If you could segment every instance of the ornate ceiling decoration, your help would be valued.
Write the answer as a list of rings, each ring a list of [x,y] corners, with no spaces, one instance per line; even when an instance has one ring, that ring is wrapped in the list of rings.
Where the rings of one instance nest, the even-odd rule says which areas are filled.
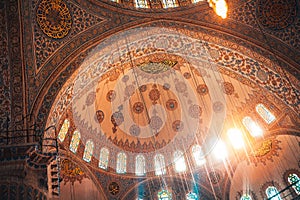
[[[87,97],[86,102],[86,106],[92,105],[89,102],[95,101],[96,117],[103,132],[110,141],[123,149],[134,152],[150,152],[162,148],[174,139],[175,134],[185,133],[189,132],[188,127],[197,122],[202,114],[202,107],[191,98],[188,98],[189,103],[179,96],[184,95],[187,97],[193,95],[188,93],[187,90],[195,79],[179,79],[175,77],[183,77],[183,74],[189,73],[190,68],[184,67],[185,64],[181,62],[174,66],[175,62],[163,60],[160,62],[153,62],[143,63],[133,68],[128,64],[122,66],[122,69],[117,68],[113,69],[114,76],[109,76],[101,79],[96,88],[96,95],[92,91]],[[197,78],[200,83],[202,77],[198,73]],[[155,54],[152,58],[157,57],[156,59],[161,56]],[[192,137],[185,134],[184,138]],[[168,57],[164,54],[163,59]],[[172,69],[173,65],[177,70]],[[107,98],[100,98],[104,95]],[[151,55],[147,59],[151,59]],[[81,113],[85,111],[78,112],[75,113]],[[170,65],[164,64],[169,63]]]
[[[113,155],[117,155],[120,151],[125,151],[131,163],[133,161],[137,153],[147,153],[146,163],[153,163],[153,153],[161,152],[172,162],[170,155],[174,149],[166,149],[166,146],[181,146],[182,143],[193,139],[194,133],[187,131],[188,125],[180,119],[180,115],[188,116],[192,119],[198,119],[200,134],[207,135],[207,129],[206,124],[210,122],[212,114],[230,112],[227,108],[245,107],[246,100],[253,96],[253,90],[260,91],[259,86],[265,87],[270,91],[275,91],[279,93],[286,91],[276,71],[260,62],[231,49],[201,40],[197,36],[188,39],[177,33],[171,36],[167,34],[155,38],[155,34],[148,31],[147,34],[135,33],[127,35],[117,35],[110,41],[104,41],[102,46],[95,48],[94,54],[89,55],[75,75],[76,77],[68,82],[66,93],[67,98],[63,98],[63,90],[60,97],[61,101],[56,101],[49,119],[53,123],[61,117],[67,107],[72,108],[72,115],[75,122],[75,126],[82,134],[82,152],[86,141],[90,139],[95,142],[95,147],[93,157],[98,160],[101,146],[113,145],[109,152]],[[211,101],[203,101],[216,91],[227,98],[225,105],[221,100]],[[217,64],[219,72],[219,80],[209,80],[215,77],[209,66]],[[115,172],[116,158],[111,158],[111,165],[108,173]],[[192,96],[187,91],[191,91],[198,103],[181,100]],[[133,165],[128,165],[126,175],[131,176],[135,169]],[[291,104],[296,103],[292,93],[288,93],[292,98],[283,97]],[[151,107],[159,107],[164,111],[155,113]],[[148,131],[141,131],[144,126],[148,126]],[[191,134],[179,137],[181,132]],[[99,169],[95,161],[90,164]],[[189,143],[185,148],[189,148],[193,143]],[[191,55],[187,60],[186,55]],[[136,37],[136,41],[130,40]],[[191,85],[191,90],[187,89]]]
[[[120,151],[125,151],[129,160],[133,160],[138,153],[146,154],[146,163],[152,163],[155,153],[161,153],[165,155],[168,163],[172,163],[170,156],[175,147],[182,146],[184,151],[188,150],[193,143],[194,137],[201,138],[209,138],[209,127],[218,127],[222,120],[212,122],[215,116],[223,116],[225,111],[228,115],[237,113],[237,109],[243,108],[256,92],[262,91],[257,84],[253,83],[248,79],[254,80],[270,90],[275,90],[280,93],[283,86],[275,71],[248,57],[232,50],[191,37],[186,36],[172,30],[164,29],[162,34],[156,28],[144,30],[140,28],[126,32],[111,38],[95,48],[83,63],[66,88],[66,93],[62,92],[52,111],[48,123],[53,123],[63,115],[68,107],[74,122],[74,127],[81,132],[81,140],[83,145],[89,140],[93,141],[95,145],[93,156],[98,161],[100,148],[109,146],[111,155],[117,155]],[[109,168],[115,169],[116,158],[112,158]],[[127,168],[127,174],[134,173],[134,167],[130,165]],[[199,143],[205,146],[210,141],[205,139]],[[215,93],[220,96],[210,97]],[[151,164],[148,171],[153,171]],[[290,97],[291,103],[296,99]],[[225,96],[225,102],[221,101]],[[211,123],[219,123],[215,126]],[[210,70],[216,66],[215,70]]]
[[[68,106],[72,113],[75,126],[81,133],[81,140],[84,145],[88,139],[94,141],[95,145],[93,157],[99,159],[100,148],[106,146],[113,146],[110,149],[112,156],[121,151],[125,151],[129,159],[133,159],[137,153],[147,153],[147,163],[152,162],[155,154],[160,152],[167,156],[174,151],[174,147],[182,146],[184,151],[188,150],[193,143],[194,137],[201,138],[209,138],[209,126],[216,127],[222,123],[221,119],[214,122],[212,119],[219,119],[215,116],[223,116],[224,112],[231,113],[236,108],[243,105],[257,87],[245,78],[234,73],[220,68],[216,70],[211,70],[215,63],[221,63],[223,59],[235,70],[240,70],[245,74],[256,74],[246,67],[241,69],[231,63],[245,64],[250,61],[242,55],[235,53],[230,53],[212,44],[203,43],[195,38],[189,38],[176,34],[155,36],[146,31],[138,34],[140,38],[136,38],[134,33],[125,36],[129,38],[134,38],[138,41],[126,43],[122,40],[115,42],[106,42],[111,46],[97,47],[94,53],[83,63],[80,71],[76,74],[72,84],[66,90],[66,98],[60,98],[60,102],[55,103],[51,120],[58,120]],[[128,166],[128,173],[134,173],[134,167]],[[230,57],[234,55],[239,57],[240,62]],[[113,158],[111,167],[114,168],[115,158]],[[214,93],[221,96],[211,98]],[[210,140],[199,141],[204,144]],[[221,101],[225,96],[226,102]],[[120,35],[116,38],[125,38]],[[102,54],[109,51],[108,55]],[[168,158],[170,163],[173,161]],[[182,52],[187,54],[178,54]]]
[[[111,182],[108,187],[108,189],[111,195],[115,195],[119,193],[120,187],[116,182]]]
[[[36,15],[37,15],[37,21],[40,27],[45,34],[51,38],[60,39],[66,36],[69,32],[71,28],[72,24],[72,18],[69,9],[66,4],[63,0],[42,0],[39,4]]]
[[[265,165],[268,160],[272,162],[274,156],[279,156],[279,152],[281,149],[281,147],[279,145],[281,142],[275,138],[271,138],[265,140],[255,147],[254,148],[253,152],[250,154],[249,158],[252,163],[256,166],[259,164],[257,163],[261,163]]]
[[[77,181],[81,182],[83,178],[87,178],[86,174],[84,173],[82,169],[70,160],[68,159],[63,159],[60,164],[60,168],[61,168],[60,172],[60,176],[66,185],[67,182],[71,182],[73,185],[75,181]]]
[[[111,38],[110,45],[99,46],[83,64],[74,84],[74,93],[72,106],[73,118],[76,126],[81,133],[81,138],[83,143],[90,139],[95,142],[95,157],[97,158],[101,148],[108,145],[111,151],[119,152],[124,150],[130,158],[139,153],[145,153],[148,159],[154,158],[154,154],[172,152],[176,146],[180,146],[183,152],[187,151],[193,143],[195,135],[204,139],[202,145],[211,148],[217,138],[216,133],[221,131],[226,109],[224,95],[233,93],[228,88],[229,84],[222,84],[222,78],[212,61],[211,57],[207,52],[201,41],[180,34],[170,30],[151,28],[150,29],[125,32],[124,35]],[[210,92],[203,94],[196,89],[204,85]],[[154,35],[149,35],[149,30],[158,32]],[[214,127],[220,131],[212,131],[210,127]],[[168,164],[172,163],[172,160],[167,160]]]
[[[271,30],[281,30],[293,24],[297,17],[297,4],[296,0],[258,0],[256,13],[259,23],[264,27]]]

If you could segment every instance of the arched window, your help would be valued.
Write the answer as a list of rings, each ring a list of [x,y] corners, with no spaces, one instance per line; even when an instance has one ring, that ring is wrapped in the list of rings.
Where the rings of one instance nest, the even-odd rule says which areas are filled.
[[[266,190],[266,194],[268,198],[274,197],[271,199],[274,200],[281,200],[281,198],[279,194],[278,195],[278,191],[277,188],[273,186],[269,186]]]
[[[186,171],[186,165],[184,156],[182,152],[182,151],[177,150],[177,151],[174,152],[174,156],[175,170],[178,172],[182,172]]]
[[[157,175],[161,175],[166,173],[165,165],[164,156],[160,154],[157,154],[154,158],[155,170],[155,174]]]
[[[190,192],[186,195],[186,200],[198,200],[198,197],[196,193]]]
[[[194,160],[197,166],[200,166],[206,163],[206,161],[204,157],[203,158],[203,154],[200,146],[198,145],[194,145],[192,148],[192,152]]]
[[[87,161],[85,162],[90,162],[92,157],[94,147],[94,143],[90,140],[88,140],[85,147],[83,158],[83,160]]]
[[[147,0],[135,0],[136,6],[138,8],[148,8],[148,5]]]
[[[252,136],[255,137],[261,136],[263,135],[263,131],[259,125],[254,121],[253,120],[251,117],[247,116],[243,118],[242,122],[243,124]]]
[[[297,174],[293,173],[294,174],[289,174],[288,178],[288,182],[291,184],[296,184],[292,186],[294,190],[296,193],[296,194],[300,195],[300,179]]]
[[[61,128],[58,135],[58,139],[62,142],[63,142],[68,131],[70,123],[68,119],[65,119],[62,126],[61,127]]]
[[[118,154],[117,157],[117,165],[116,172],[122,174],[122,173],[126,173],[126,161],[127,157],[125,153],[122,152]]]
[[[158,199],[161,200],[171,200],[172,199],[172,195],[171,194],[168,190],[164,190],[164,189],[158,192]]]
[[[102,148],[100,151],[99,166],[99,168],[106,169],[107,169],[108,165],[109,154],[109,150],[106,148]]]
[[[74,131],[71,141],[69,149],[74,153],[76,153],[80,140],[80,132],[76,130],[77,131]]]
[[[176,0],[164,0],[162,1],[163,5],[164,8],[168,8],[177,7],[177,5]]]
[[[247,194],[245,194],[239,199],[242,200],[252,200],[251,196]]]
[[[193,3],[203,2],[205,0],[192,0]]]
[[[136,157],[135,168],[135,172],[137,176],[141,176],[145,175],[146,171],[145,173],[145,166],[146,168],[145,157],[143,155],[139,155],[137,156]]]
[[[273,122],[276,118],[263,104],[259,104],[256,106],[256,110],[258,114],[262,117],[267,124],[269,124]]]

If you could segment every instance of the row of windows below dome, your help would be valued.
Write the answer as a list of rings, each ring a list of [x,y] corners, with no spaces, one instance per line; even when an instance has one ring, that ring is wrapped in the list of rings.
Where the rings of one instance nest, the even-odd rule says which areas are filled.
[[[268,186],[265,192],[266,196],[268,199],[277,200],[282,200],[282,199],[277,188],[274,186]],[[293,188],[298,195],[300,195],[300,181],[299,177],[295,174],[290,174],[289,177],[289,183],[291,184],[295,184]],[[171,200],[172,198],[172,193],[170,192],[166,189],[161,189],[157,194],[159,200]],[[197,200],[199,199],[197,194],[193,192],[190,192],[186,194],[186,200]],[[251,195],[247,194],[245,194],[240,197],[240,200],[252,200],[252,199]],[[143,198],[138,197],[137,200],[143,200]],[[290,180],[293,179],[293,181]]]
[[[179,5],[179,4],[178,0],[163,0],[160,2],[162,7],[165,8],[171,8],[178,7]],[[138,8],[150,8],[151,2],[148,0],[134,0],[135,7]],[[191,3],[196,3],[201,2],[204,0],[191,0]],[[119,0],[110,0],[113,2],[119,3]]]
[[[245,116],[242,121],[244,125],[249,132],[253,137],[262,136],[262,130],[258,124],[250,116]],[[176,172],[185,172],[187,167],[184,156],[181,151],[176,151],[173,155],[174,167]],[[277,118],[261,103],[256,105],[256,112],[261,116],[264,121],[268,124],[272,123]],[[165,163],[164,156],[158,153],[154,158],[155,174],[157,175],[161,175],[166,173],[166,167]],[[194,145],[192,148],[192,156],[196,167],[197,166],[201,166],[206,162],[202,155],[202,151],[200,145]],[[145,167],[146,163],[145,159],[143,155],[138,155],[136,158],[135,172],[137,176],[141,176],[145,175],[146,171]],[[116,172],[122,174],[127,172],[126,167],[126,163],[127,157],[125,153],[121,152],[117,156]],[[109,152],[108,148],[102,148],[100,151],[99,163],[98,167],[105,170],[108,168]],[[86,143],[83,156],[83,161],[90,162],[93,156],[94,144],[92,140],[88,140]],[[81,137],[80,132],[76,129],[73,133],[69,147],[71,152],[76,153]],[[65,119],[57,137],[59,141],[63,142],[68,131],[70,126],[70,123],[68,119]],[[228,138],[233,137],[236,142],[237,138],[241,138],[237,145],[241,145],[243,143],[241,134],[236,131],[231,131],[231,128],[228,132]],[[226,150],[227,149],[222,150],[225,154]],[[234,143],[231,145],[235,145]]]

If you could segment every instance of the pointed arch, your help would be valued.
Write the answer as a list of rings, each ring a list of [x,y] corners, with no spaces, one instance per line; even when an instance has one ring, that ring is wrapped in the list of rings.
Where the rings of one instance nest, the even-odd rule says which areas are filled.
[[[65,119],[58,134],[57,138],[62,142],[63,142],[67,133],[69,129],[70,123],[68,119]]]
[[[186,164],[183,152],[179,150],[178,150],[174,152],[174,160],[173,160],[175,164],[175,171],[178,172],[182,172],[186,171]]]
[[[192,149],[192,153],[194,160],[195,164],[198,166],[200,166],[206,163],[206,161],[204,157],[203,158],[203,153],[201,148],[200,145],[196,145],[198,144],[194,145],[193,145]]]
[[[300,195],[300,179],[297,174],[293,173],[292,173],[288,175],[288,180],[289,184],[296,184],[292,186],[297,195]]]
[[[81,136],[79,131],[77,130],[76,129],[73,133],[73,134],[69,148],[71,152],[72,151],[74,153],[76,153],[80,140],[80,138]]]
[[[135,172],[137,176],[144,176],[146,172],[146,166],[145,157],[142,155],[137,155],[136,157],[135,168]]]
[[[258,137],[263,135],[263,131],[262,129],[251,117],[247,116],[243,118],[242,122],[243,124],[251,135],[253,137]]]
[[[117,159],[117,163],[116,172],[120,174],[122,174],[126,173],[126,167],[127,157],[125,153],[124,152],[120,152],[119,154],[118,152]]]
[[[138,8],[148,8],[149,7],[148,4],[147,0],[135,0],[135,6]]]
[[[282,200],[279,194],[278,193],[278,189],[274,186],[269,186],[268,188],[267,186],[266,193],[267,197],[269,198],[273,197],[272,200]]]
[[[171,8],[179,6],[178,5],[176,1],[177,0],[164,0],[162,1],[163,5],[163,8]]]
[[[155,175],[161,175],[166,174],[165,163],[164,156],[162,154],[159,154],[155,155],[154,159],[155,171]]]
[[[83,159],[84,160],[87,162],[90,162],[92,157],[94,146],[94,144],[92,140],[88,140],[86,144],[84,152]]]
[[[271,122],[275,121],[276,118],[273,113],[270,112],[264,105],[260,103],[261,104],[257,104],[256,107],[256,111],[264,121],[268,124],[273,123]]]
[[[109,154],[109,150],[105,147],[101,148],[100,152],[99,165],[98,163],[99,168],[105,169],[105,171],[108,167]]]

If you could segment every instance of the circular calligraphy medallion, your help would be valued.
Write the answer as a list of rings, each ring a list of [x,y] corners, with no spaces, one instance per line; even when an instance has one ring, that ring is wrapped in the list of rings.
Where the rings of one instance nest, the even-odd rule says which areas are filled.
[[[119,185],[115,182],[111,182],[108,187],[110,194],[114,195],[118,194],[120,189]]]
[[[200,95],[204,95],[208,94],[208,87],[204,84],[200,84],[199,86],[198,84],[196,91],[197,89],[197,91]]]
[[[258,19],[258,20],[262,26],[271,30],[280,30],[285,28],[294,23],[294,22],[297,17],[297,5],[296,0],[260,0],[258,1],[257,2],[257,6],[256,15]]]
[[[149,97],[152,101],[154,104],[155,104],[160,97],[160,93],[158,89],[156,87],[152,89],[149,93]]]
[[[107,94],[106,96],[106,100],[110,102],[111,102],[115,99],[116,95],[116,92],[114,90],[110,90]]]
[[[95,117],[97,122],[102,123],[104,119],[104,112],[102,110],[98,110],[97,112],[96,110],[96,117]]]
[[[134,103],[133,107],[133,111],[137,114],[139,114],[143,112],[144,110],[144,106],[142,102],[138,102]]]
[[[178,120],[177,120],[173,122],[172,125],[172,129],[176,132],[182,131],[184,127],[184,125],[182,121]]]
[[[166,105],[167,109],[171,111],[175,110],[178,106],[178,105],[177,101],[173,99],[169,99],[166,103]]]
[[[224,93],[228,95],[230,95],[234,94],[234,87],[232,83],[228,82],[223,82],[222,87]]]
[[[45,34],[51,38],[60,39],[66,36],[69,32],[71,28],[72,24],[72,20],[71,15],[67,6],[62,0],[42,0],[39,5],[37,9],[37,21],[40,27]]]

